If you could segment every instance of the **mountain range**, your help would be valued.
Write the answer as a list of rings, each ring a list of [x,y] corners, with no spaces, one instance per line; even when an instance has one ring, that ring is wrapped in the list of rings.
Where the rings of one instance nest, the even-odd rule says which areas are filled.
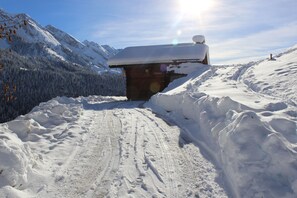
[[[91,41],[80,42],[76,38],[57,28],[50,25],[43,27],[26,14],[9,14],[0,9],[0,31],[1,35],[0,42],[0,123],[13,119],[19,115],[28,113],[34,106],[58,96],[79,97],[77,96],[99,95],[112,96],[125,94],[125,78],[119,70],[109,69],[106,62],[109,57],[117,53],[119,50],[107,45],[100,45]]]
[[[13,42],[9,42],[5,39],[0,39],[0,48],[5,49],[9,48],[21,55],[39,57],[46,57],[50,59],[56,59],[77,64],[97,70],[105,70],[107,66],[106,62],[109,57],[115,55],[119,50],[107,45],[100,45],[92,41],[84,40],[86,41],[81,42],[69,34],[51,25],[48,25],[44,27],[34,20],[29,16],[25,14],[7,14],[4,10],[0,10],[0,21],[7,21],[8,24],[16,24],[19,22],[26,21],[26,26],[23,25],[17,28],[16,35],[12,37]]]

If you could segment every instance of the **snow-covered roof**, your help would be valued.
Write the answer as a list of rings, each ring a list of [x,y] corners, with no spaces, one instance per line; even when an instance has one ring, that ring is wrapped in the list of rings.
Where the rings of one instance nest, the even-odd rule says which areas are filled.
[[[184,62],[188,62],[192,61],[199,62],[204,60],[208,53],[208,46],[204,44],[186,43],[181,44],[173,45],[164,45],[144,46],[128,47],[121,51],[117,54],[108,60],[108,65],[112,67],[124,65],[149,64],[156,63],[165,63]]]

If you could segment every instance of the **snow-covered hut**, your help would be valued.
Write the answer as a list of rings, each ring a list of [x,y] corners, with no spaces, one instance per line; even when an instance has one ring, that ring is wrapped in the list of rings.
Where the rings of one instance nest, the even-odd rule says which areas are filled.
[[[109,59],[108,62],[109,67],[114,68],[123,68],[126,76],[126,82],[127,86],[126,94],[128,99],[135,100],[145,100],[150,98],[154,94],[164,89],[174,79],[185,76],[185,74],[174,72],[174,70],[170,71],[167,69],[173,65],[178,67],[183,64],[188,63],[196,63],[209,64],[209,49],[205,42],[204,36],[197,35],[193,37],[193,43],[183,43],[181,44],[145,46],[128,47],[122,50],[117,54]]]

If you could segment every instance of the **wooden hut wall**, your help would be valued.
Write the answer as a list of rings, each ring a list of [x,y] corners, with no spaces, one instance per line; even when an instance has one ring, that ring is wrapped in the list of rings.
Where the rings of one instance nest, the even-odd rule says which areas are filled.
[[[126,76],[126,95],[128,99],[133,100],[147,100],[153,95],[163,90],[167,87],[169,83],[176,79],[186,76],[186,74],[180,74],[172,72],[168,72],[162,69],[163,64],[147,64],[143,65],[139,65],[123,66]],[[206,56],[202,63],[207,65],[207,58]]]
[[[128,99],[137,100],[144,100],[148,99],[153,95],[158,92],[163,90],[168,84],[168,82],[166,82],[166,71],[162,72],[160,69],[161,64],[148,64],[150,65],[145,65],[129,66],[125,67],[127,90],[127,97]]]
[[[208,59],[207,54],[202,62],[202,64],[208,65],[209,63],[208,64]]]

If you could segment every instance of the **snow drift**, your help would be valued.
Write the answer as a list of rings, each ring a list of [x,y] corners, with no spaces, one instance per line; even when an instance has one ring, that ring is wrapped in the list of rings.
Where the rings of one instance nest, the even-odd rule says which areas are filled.
[[[14,120],[6,123],[0,124],[0,197],[36,197],[36,193],[40,192],[51,182],[52,174],[58,178],[60,177],[56,171],[64,163],[65,156],[70,154],[76,146],[82,144],[83,140],[84,127],[77,124],[78,119],[83,115],[83,107],[87,108],[94,103],[109,102],[116,100],[112,97],[95,96],[91,96],[86,98],[82,97],[75,98],[59,97],[55,98],[47,102],[42,103],[34,108],[30,113],[20,116]],[[116,98],[122,99],[120,96]]]
[[[36,107],[28,114],[24,116],[21,116],[14,120],[0,125],[0,194],[10,197],[22,197],[22,192],[16,190],[22,190],[26,188],[28,184],[28,178],[32,177],[37,174],[32,168],[42,162],[42,157],[31,150],[32,144],[36,144],[42,148],[46,140],[54,142],[55,128],[64,124],[72,120],[78,119],[80,112],[79,107],[81,106],[73,99],[63,97],[65,98],[57,98],[46,103],[42,103],[37,107]]]
[[[264,61],[236,66],[214,66],[205,70],[179,80],[184,83],[173,82],[167,90],[152,97],[147,106],[164,115],[174,117],[177,122],[184,123],[180,117],[192,120],[195,127],[191,126],[185,127],[187,132],[186,136],[190,137],[191,141],[204,148],[217,166],[223,170],[225,177],[234,197],[296,197],[297,191],[297,157],[296,148],[297,128],[295,95],[297,91],[297,86],[291,83],[291,79],[296,79],[297,75],[296,69],[292,71],[292,67],[297,64],[296,48],[278,56],[275,61]],[[284,78],[283,74],[287,74],[288,81]],[[289,86],[281,81],[288,82]],[[160,107],[167,111],[161,111]]]
[[[22,142],[19,138],[17,138],[15,134],[0,132],[1,136],[0,137],[0,157],[1,161],[0,166],[0,188],[4,186],[9,186],[13,187],[17,189],[23,189],[26,187],[28,179],[27,177],[29,172],[31,171],[31,168],[34,163],[34,158],[29,147]]]

